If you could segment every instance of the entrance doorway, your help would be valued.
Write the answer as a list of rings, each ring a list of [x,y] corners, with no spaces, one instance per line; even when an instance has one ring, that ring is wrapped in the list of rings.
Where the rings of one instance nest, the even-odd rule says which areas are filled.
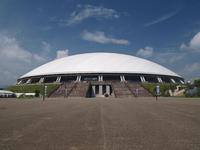
[[[88,97],[107,97],[112,96],[112,86],[108,84],[92,84],[89,89],[88,93]]]

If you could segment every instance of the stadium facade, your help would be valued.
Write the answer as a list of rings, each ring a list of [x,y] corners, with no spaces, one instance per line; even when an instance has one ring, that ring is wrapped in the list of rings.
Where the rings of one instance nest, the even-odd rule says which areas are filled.
[[[40,66],[24,75],[19,78],[17,84],[28,84],[51,83],[59,83],[68,90],[68,93],[73,91],[76,89],[78,90],[74,93],[84,91],[83,88],[87,89],[86,95],[88,95],[88,89],[90,89],[89,95],[94,96],[111,95],[115,93],[119,87],[127,86],[131,92],[131,86],[123,84],[132,83],[141,83],[145,82],[156,83],[177,83],[184,84],[184,79],[180,76],[172,71],[158,64],[148,60],[129,55],[114,53],[86,53],[82,54],[74,55],[54,60],[41,66]]]

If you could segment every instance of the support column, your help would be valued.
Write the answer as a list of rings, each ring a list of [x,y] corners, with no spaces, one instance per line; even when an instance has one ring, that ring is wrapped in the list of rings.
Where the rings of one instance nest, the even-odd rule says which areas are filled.
[[[98,81],[101,81],[101,76],[99,74],[98,78]]]
[[[18,83],[17,81],[17,85],[21,84],[22,82],[22,81],[21,79]]]
[[[28,79],[26,83],[27,84],[31,83],[31,79]]]
[[[98,76],[98,81],[103,81],[103,76],[101,75]]]
[[[146,82],[144,75],[143,77],[143,82]]]
[[[103,95],[103,86],[101,85],[99,85],[99,95]]]
[[[81,80],[81,76],[79,76],[79,81],[78,79],[79,83]]]
[[[95,85],[92,85],[92,91],[94,98],[96,95],[96,89]]]
[[[170,80],[174,83],[176,83],[174,79],[171,78]]]
[[[124,74],[123,77],[123,81],[126,81],[125,78]]]
[[[41,79],[40,77],[39,83],[43,83],[44,81],[44,77],[42,77]]]
[[[106,85],[106,93],[109,95],[111,95],[110,90],[110,85]]]
[[[56,80],[56,83],[60,83],[61,77],[62,76],[58,76]]]
[[[145,76],[140,76],[141,82],[146,82],[145,78],[143,77]]]
[[[143,82],[143,79],[141,75],[140,78],[141,82]]]
[[[162,81],[161,77],[157,77],[158,82],[161,83],[162,83]]]
[[[124,76],[120,75],[120,81],[123,82],[123,77]]]
[[[80,82],[81,80],[81,76],[77,76],[76,82]]]
[[[103,81],[103,76],[101,76],[101,81]]]

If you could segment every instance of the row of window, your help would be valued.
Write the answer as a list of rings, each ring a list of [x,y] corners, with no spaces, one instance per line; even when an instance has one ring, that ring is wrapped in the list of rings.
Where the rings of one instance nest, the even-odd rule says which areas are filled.
[[[43,78],[39,77],[35,77],[27,79],[23,79],[18,82],[19,84],[30,83],[34,84],[35,83],[45,83],[62,82],[60,83],[65,82],[75,81],[77,80],[77,76],[61,76],[60,80],[57,76],[52,76],[50,77],[45,77]],[[155,83],[162,82],[160,81],[167,83],[182,83],[184,82],[183,79],[176,77],[163,76],[159,76],[159,77],[155,75],[142,75],[142,76],[146,82],[150,82]],[[137,82],[141,82],[141,76],[139,75],[125,75],[124,77],[126,81]],[[103,75],[103,81],[119,81],[121,80],[120,75]],[[99,76],[97,75],[89,75],[87,76],[81,76],[81,81],[97,81],[99,80]],[[161,79],[161,81],[158,80]]]

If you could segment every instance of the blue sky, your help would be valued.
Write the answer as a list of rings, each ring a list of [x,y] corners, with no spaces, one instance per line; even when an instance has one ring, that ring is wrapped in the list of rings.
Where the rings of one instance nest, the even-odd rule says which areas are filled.
[[[121,0],[83,0],[61,0],[57,1],[53,0],[36,0],[32,1],[24,0],[0,0],[0,75],[1,73],[0,85],[6,85],[15,83],[16,79],[37,66],[54,59],[68,55],[89,52],[114,52],[134,55],[148,59],[163,65],[181,75],[187,80],[191,80],[200,77],[200,1],[198,0]]]

